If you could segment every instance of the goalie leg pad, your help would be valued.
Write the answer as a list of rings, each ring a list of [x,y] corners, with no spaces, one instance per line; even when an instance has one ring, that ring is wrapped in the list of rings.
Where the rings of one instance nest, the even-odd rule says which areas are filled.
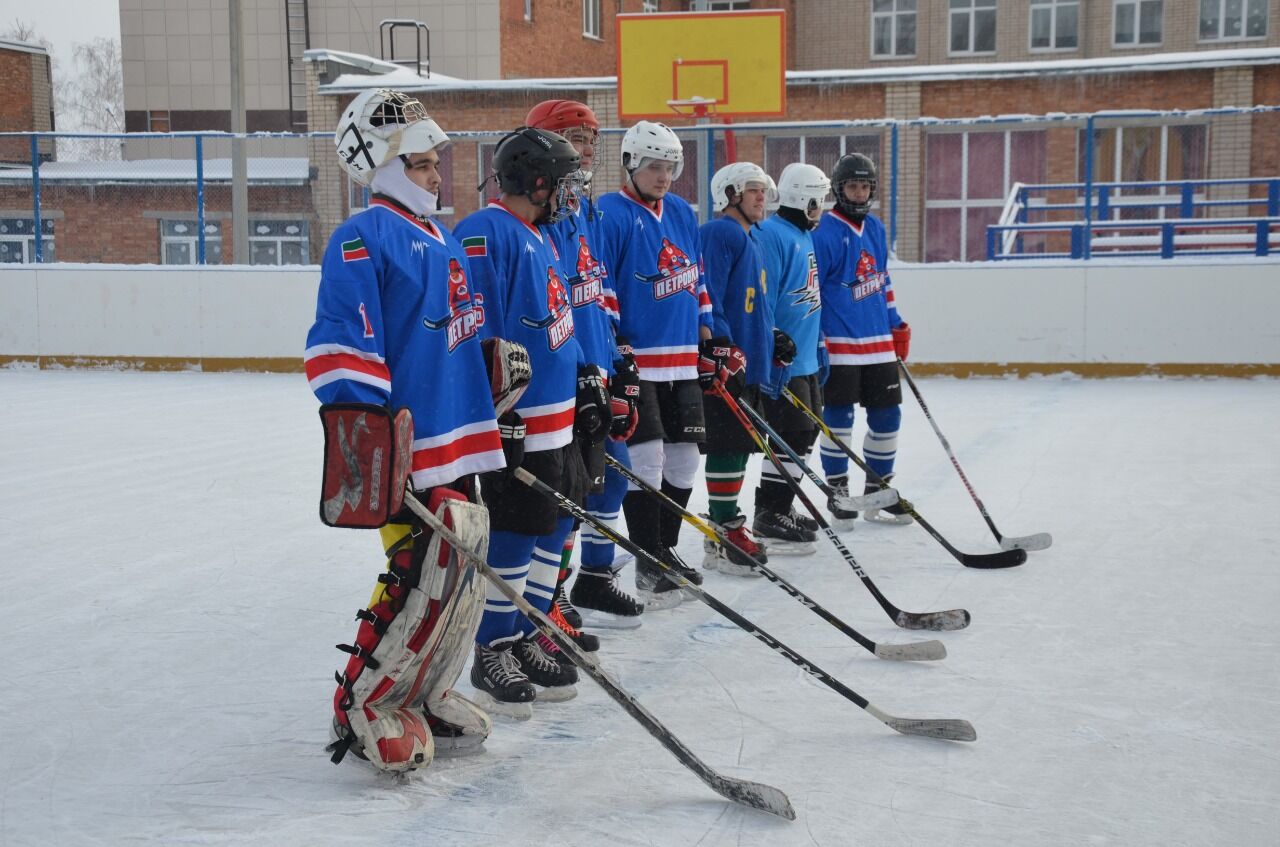
[[[336,742],[331,747],[338,762],[349,748],[381,770],[400,772],[430,765],[436,750],[427,703],[442,700],[460,672],[470,645],[477,614],[477,574],[451,549],[428,531],[411,538],[409,526],[394,525],[384,529],[384,540],[391,542],[389,570],[378,579],[381,584],[370,607],[357,614],[360,623],[354,645],[338,645],[351,655],[334,696]],[[432,493],[429,508],[450,526],[461,530],[480,555],[484,555],[487,526],[483,508],[467,503],[460,494],[437,487]]]

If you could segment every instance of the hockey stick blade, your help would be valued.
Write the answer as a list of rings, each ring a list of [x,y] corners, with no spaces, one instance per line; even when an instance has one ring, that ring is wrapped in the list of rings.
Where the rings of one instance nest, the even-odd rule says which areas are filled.
[[[898,503],[900,498],[898,492],[892,488],[886,488],[867,494],[855,496],[847,496],[835,495],[834,499],[840,508],[853,511],[864,511],[885,509]]]
[[[946,740],[971,742],[976,740],[976,730],[968,721],[957,719],[915,719],[901,718],[890,715],[873,706],[867,710],[888,726],[905,735],[913,735]]]
[[[1027,551],[1020,548],[1015,548],[993,553],[982,554],[962,553],[959,559],[964,566],[977,569],[999,569],[1019,566],[1027,561]]]
[[[894,661],[932,661],[944,659],[947,654],[945,646],[942,642],[935,640],[931,640],[905,644],[889,644],[877,643],[874,652],[877,658]]]
[[[1040,551],[1049,548],[1052,544],[1052,536],[1048,533],[1039,533],[1031,535],[1016,537],[1001,537],[1000,546],[1002,550]]]
[[[620,707],[645,728],[647,732],[713,791],[732,802],[773,814],[788,820],[795,820],[796,814],[785,793],[769,785],[725,776],[706,764],[615,680],[600,664],[587,654],[540,611],[519,594],[478,555],[408,490],[404,499],[405,505],[464,557],[534,624],[539,631],[557,645],[571,661],[596,682]]]
[[[899,610],[894,619],[896,624],[901,628],[915,630],[946,631],[954,631],[964,629],[970,624],[971,618],[970,613],[964,609],[955,609],[946,611],[919,613]]]

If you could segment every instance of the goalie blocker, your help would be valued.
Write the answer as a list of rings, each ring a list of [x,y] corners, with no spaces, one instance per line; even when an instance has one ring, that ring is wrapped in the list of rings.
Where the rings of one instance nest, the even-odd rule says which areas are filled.
[[[473,566],[404,507],[404,496],[414,496],[482,557],[488,549],[488,512],[455,490],[440,486],[418,495],[405,495],[412,454],[412,422],[406,409],[393,413],[383,407],[363,404],[327,404],[320,409],[326,440],[320,516],[328,526],[381,529],[389,570],[380,576],[371,605],[355,614],[359,622],[354,644],[337,645],[351,657],[337,677],[330,751],[336,764],[350,751],[382,771],[401,772],[428,766],[435,756],[479,751],[492,726],[484,711],[452,690],[470,653],[484,600],[484,587]]]

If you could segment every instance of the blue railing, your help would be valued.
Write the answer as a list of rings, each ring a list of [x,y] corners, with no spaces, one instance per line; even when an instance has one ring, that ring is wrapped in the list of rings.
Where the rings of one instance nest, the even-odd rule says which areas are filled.
[[[1267,256],[1280,251],[1280,216],[1235,219],[1201,218],[1136,221],[1112,221],[1010,224],[989,226],[987,230],[987,255],[993,259],[1058,258],[1082,259],[1086,257],[1086,243],[1091,242],[1093,252],[1107,250],[1116,255],[1169,258],[1197,255],[1244,255]],[[1007,234],[1037,236],[1064,235],[1069,247],[1068,251],[1008,253],[997,249],[998,242]]]

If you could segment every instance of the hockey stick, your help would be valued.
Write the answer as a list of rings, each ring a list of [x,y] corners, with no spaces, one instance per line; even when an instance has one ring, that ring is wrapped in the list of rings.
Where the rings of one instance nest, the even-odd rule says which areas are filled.
[[[898,364],[904,378],[943,447],[964,485],[1003,551],[1018,549],[1026,551],[1036,551],[1048,548],[1053,543],[1050,533],[1039,533],[1018,537],[1006,537],[999,532],[982,502],[961,467],[948,441],[942,433],[904,362],[898,359]]]
[[[764,565],[757,563],[744,553],[744,560],[751,560],[753,569],[874,655],[881,659],[901,661],[926,661],[943,659],[946,655],[945,645],[941,641],[931,640],[908,644],[879,644],[866,637],[827,610],[779,575]],[[712,525],[687,510],[663,492],[641,479],[631,469],[606,454],[606,462],[610,464],[623,476],[658,499],[660,503],[709,538],[723,545],[736,546]]]
[[[997,553],[981,554],[964,553],[955,547],[917,512],[908,500],[899,500],[900,505],[923,528],[964,566],[981,569],[994,569],[1018,566],[1026,561],[1026,551],[1008,549]],[[808,407],[788,389],[784,387],[784,394],[793,405],[815,423],[831,442],[841,449],[875,483],[885,489],[889,484],[874,471],[841,439],[831,430],[818,414]]]
[[[528,328],[536,330],[544,329],[548,327],[557,320],[559,316],[553,313],[548,315],[545,319],[535,320],[526,316],[522,316],[518,319],[522,325]]]
[[[862,568],[798,483],[786,469],[760,433],[748,418],[748,414],[767,429],[768,425],[749,405],[737,403],[721,385],[717,384],[714,390],[724,401],[756,444],[778,470],[781,477],[807,509],[827,537],[854,571],[864,585],[894,622],[902,628],[950,631],[966,628],[971,620],[968,610],[961,609],[924,613],[910,612],[899,609],[886,598]],[[774,438],[797,466],[808,470],[806,466],[792,448],[774,434]]]
[[[621,535],[607,524],[597,519],[570,499],[547,485],[522,468],[514,470],[515,477],[541,494],[554,500],[566,512],[581,521],[592,525],[600,534],[640,559],[645,559],[662,569],[667,580],[697,598],[740,628],[891,728],[903,734],[959,741],[974,741],[977,733],[968,721],[956,719],[908,719],[895,717],[880,710],[856,692],[708,593],[685,578],[669,565]]]
[[[733,802],[770,813],[793,821],[796,815],[787,797],[781,790],[765,784],[724,776],[703,761],[695,754],[628,692],[619,685],[607,671],[585,653],[541,612],[517,592],[438,518],[410,493],[403,500],[411,510],[465,558],[534,624],[541,633],[553,641],[575,665],[588,675],[625,711],[644,727],[646,731],[716,793]]]

